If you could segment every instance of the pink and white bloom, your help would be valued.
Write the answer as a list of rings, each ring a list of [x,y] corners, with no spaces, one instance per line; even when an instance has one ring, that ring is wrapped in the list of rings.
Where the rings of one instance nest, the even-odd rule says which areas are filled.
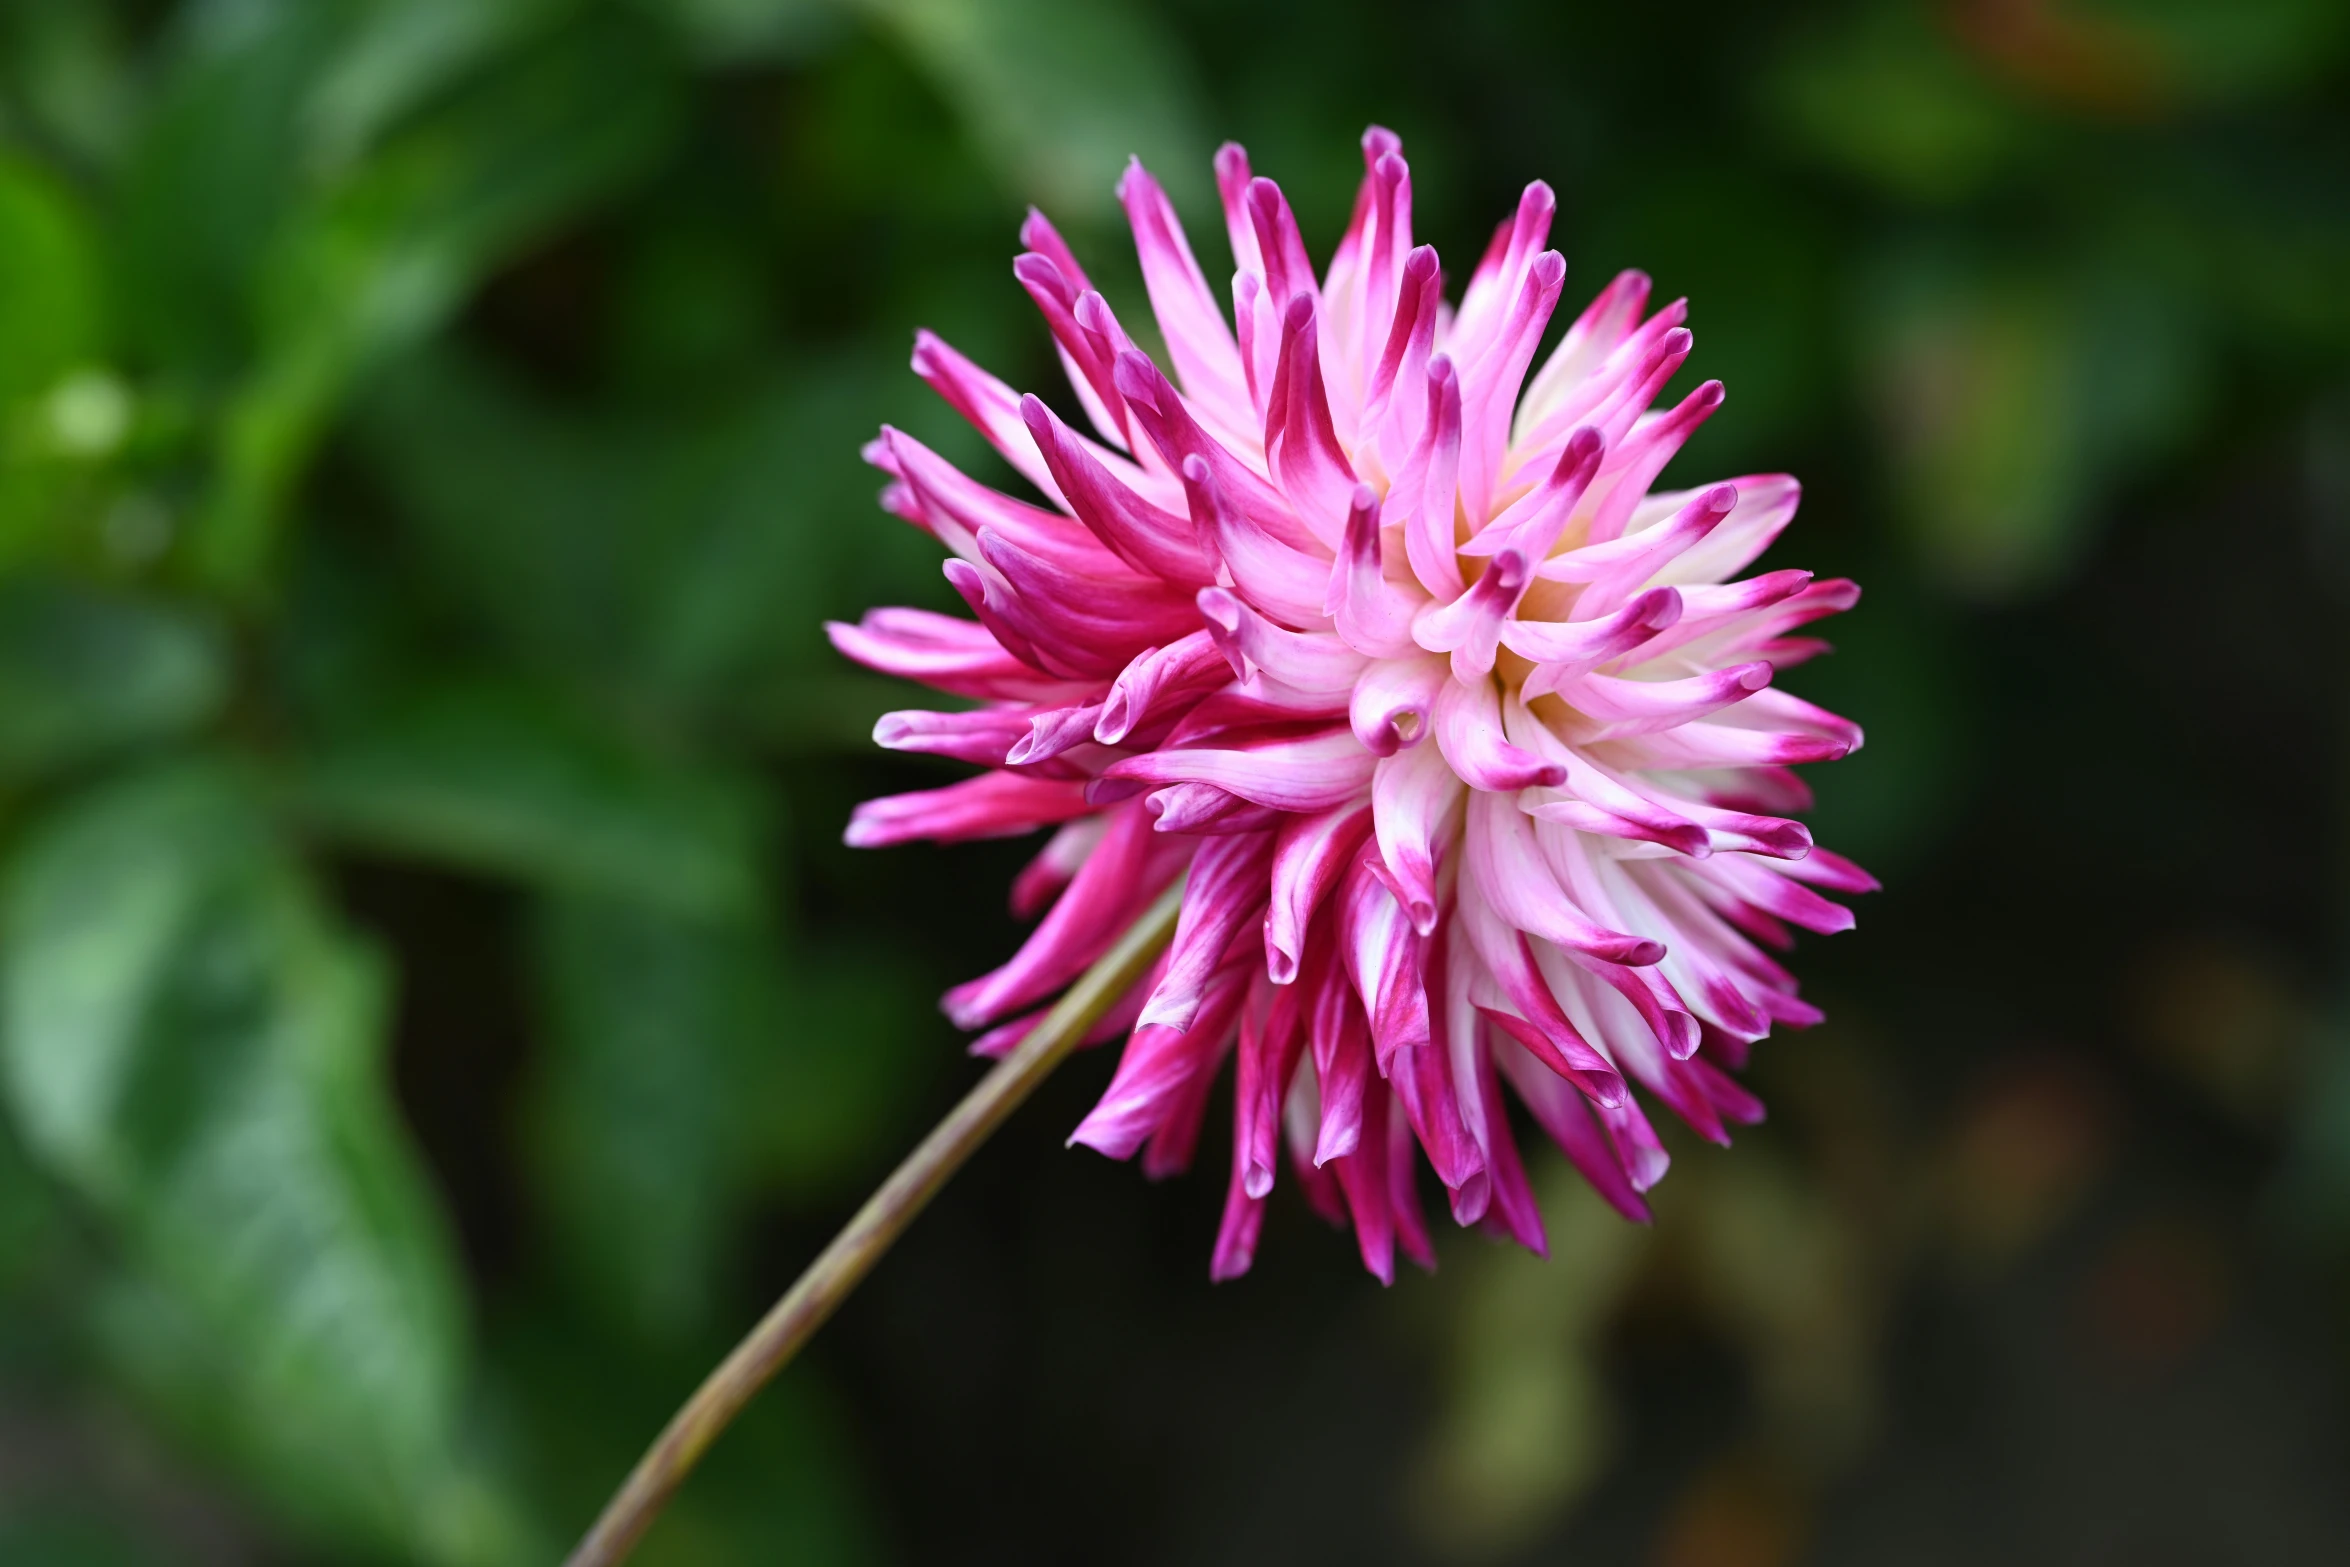
[[[1853,922],[1824,892],[1866,892],[1874,882],[1787,817],[1809,800],[1793,766],[1841,757],[1862,742],[1857,726],[1775,687],[1777,673],[1824,649],[1797,629],[1855,603],[1856,587],[1791,569],[1738,578],[1793,518],[1800,487],[1776,473],[1665,493],[1650,485],[1724,394],[1711,380],[1666,409],[1651,405],[1692,350],[1681,300],[1650,313],[1646,276],[1617,276],[1533,365],[1564,285],[1547,185],[1530,184],[1452,306],[1433,249],[1412,241],[1412,182],[1396,136],[1374,127],[1351,223],[1318,277],[1281,191],[1227,144],[1215,164],[1235,267],[1228,318],[1159,185],[1136,163],[1119,184],[1169,366],[1141,353],[1049,222],[1031,213],[1013,273],[1046,318],[1090,435],[923,333],[912,366],[1034,487],[1043,504],[986,487],[889,427],[866,454],[888,477],[882,504],[947,547],[946,575],[974,618],[888,608],[828,629],[847,656],[977,704],[885,716],[878,743],[982,765],[974,779],[860,806],[846,835],[857,846],[1053,831],[1011,896],[1039,925],[1009,963],[946,994],[946,1012],[998,1054],[1177,877],[1189,876],[1173,945],[1096,1034],[1130,1034],[1112,1084],[1072,1139],[1161,1175],[1188,1165],[1221,1064],[1237,1057],[1233,1165],[1213,1275],[1245,1272],[1283,1153],[1312,1204],[1355,1232],[1366,1267],[1388,1281],[1396,1249],[1429,1264],[1416,1160],[1431,1164],[1455,1215],[1544,1249],[1544,1231],[1504,1109],[1504,1082],[1604,1198],[1635,1220],[1667,1163],[1643,1093],[1716,1142],[1763,1110],[1732,1075],[1774,1025],[1818,1020],[1770,949]]]

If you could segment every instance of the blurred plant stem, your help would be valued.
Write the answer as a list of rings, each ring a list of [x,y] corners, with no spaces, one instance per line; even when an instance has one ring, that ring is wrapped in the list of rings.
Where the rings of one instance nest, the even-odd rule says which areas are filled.
[[[1170,888],[1069,991],[1034,1030],[971,1090],[879,1188],[780,1300],[694,1392],[635,1467],[568,1560],[567,1567],[610,1567],[624,1561],[700,1458],[756,1393],[792,1359],[966,1160],[1060,1063],[1168,944],[1176,928],[1182,889],[1181,882]]]

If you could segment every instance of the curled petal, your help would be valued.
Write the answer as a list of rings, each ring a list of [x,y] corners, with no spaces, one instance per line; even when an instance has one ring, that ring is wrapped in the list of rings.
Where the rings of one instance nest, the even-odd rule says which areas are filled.
[[[1209,633],[1204,630],[1188,633],[1163,647],[1148,649],[1129,662],[1112,683],[1095,728],[1094,739],[1105,744],[1118,744],[1140,730],[1148,730],[1229,681],[1230,667]]]
[[[1447,602],[1460,594],[1463,586],[1456,557],[1458,485],[1462,443],[1462,405],[1459,379],[1449,356],[1439,353],[1428,360],[1424,391],[1426,414],[1419,437],[1389,493],[1389,505],[1405,507],[1404,533],[1408,563],[1425,590]]]
[[[1682,594],[1676,589],[1664,588],[1648,590],[1612,613],[1598,619],[1567,622],[1532,621],[1513,618],[1502,626],[1501,645],[1541,667],[1524,682],[1523,695],[1529,700],[1557,687],[1562,682],[1649,644],[1659,632],[1675,624],[1684,612]]]
[[[1342,962],[1367,1014],[1381,1074],[1387,1076],[1397,1052],[1427,1044],[1432,1037],[1423,970],[1424,942],[1383,880],[1373,870],[1371,860],[1358,860],[1342,878],[1338,891],[1337,926]]]
[[[1356,739],[1376,756],[1389,757],[1419,744],[1430,732],[1438,696],[1451,677],[1447,661],[1424,653],[1418,657],[1385,659],[1373,662],[1356,683],[1350,695],[1349,722]]]
[[[1074,435],[1036,397],[1022,399],[1021,417],[1072,509],[1096,539],[1135,570],[1176,584],[1201,585],[1214,581],[1214,564],[1188,517],[1161,510],[1115,480],[1079,446]]]
[[[903,711],[884,714],[874,725],[873,741],[884,749],[939,755],[987,766],[1003,766],[1011,746],[1027,736],[1032,719],[1027,709],[993,708],[961,712]]]
[[[1458,815],[1465,792],[1459,779],[1434,747],[1424,747],[1382,760],[1375,770],[1372,789],[1372,811],[1383,878],[1421,936],[1433,934],[1438,918],[1437,867],[1445,846],[1458,832]]]
[[[949,990],[941,1004],[959,1028],[980,1028],[1066,985],[1110,947],[1124,927],[1157,891],[1143,879],[1151,859],[1148,826],[1141,812],[1131,809],[1117,813],[1094,851],[1013,959],[994,972]]]
[[[1023,835],[1040,827],[1065,822],[1090,810],[1080,782],[1033,778],[1009,772],[992,772],[939,789],[878,798],[857,805],[843,839],[849,847],[879,847],[923,839],[945,842]]]
[[[1443,757],[1460,780],[1474,790],[1513,793],[1522,789],[1554,787],[1567,781],[1565,764],[1519,747],[1506,737],[1497,694],[1490,679],[1455,680],[1444,685],[1436,699],[1435,734]]]
[[[912,364],[915,372],[985,437],[1014,468],[1057,504],[1064,502],[1048,468],[1019,415],[1020,398],[1007,385],[979,368],[930,332],[918,332]],[[1088,450],[1109,472],[1131,487],[1145,488],[1146,473],[1127,459],[1088,442]]]
[[[1266,445],[1283,490],[1307,525],[1327,548],[1337,546],[1358,480],[1346,452],[1339,446],[1331,414],[1318,345],[1316,304],[1312,295],[1299,294],[1291,300],[1283,319],[1275,392],[1267,415]]]
[[[1538,851],[1531,824],[1512,802],[1497,795],[1470,794],[1464,843],[1468,871],[1497,916],[1510,926],[1558,946],[1614,965],[1653,965],[1664,956],[1660,943],[1601,925],[1579,908],[1553,873],[1548,859]]]
[[[1323,607],[1343,639],[1358,652],[1374,658],[1393,658],[1412,652],[1411,623],[1418,602],[1400,586],[1386,579],[1378,497],[1369,485],[1357,484],[1351,501],[1345,535],[1331,573]]]
[[[1162,833],[1208,835],[1261,832],[1279,826],[1284,815],[1257,805],[1227,791],[1205,783],[1180,783],[1153,791],[1143,798],[1143,810],[1154,819],[1154,829]]]
[[[1455,680],[1465,683],[1481,680],[1492,671],[1504,624],[1524,594],[1529,579],[1527,558],[1514,548],[1497,554],[1472,588],[1451,602],[1429,604],[1414,617],[1413,636],[1420,646],[1432,652],[1451,652]]]
[[[1756,661],[1677,680],[1634,680],[1589,673],[1557,688],[1563,701],[1601,726],[1593,738],[1653,732],[1678,725],[1746,700],[1769,684],[1775,671],[1767,661]]]
[[[1275,735],[1247,746],[1166,750],[1123,759],[1107,769],[1104,777],[1150,784],[1207,783],[1255,803],[1284,811],[1318,812],[1359,799],[1368,785],[1375,758],[1361,748],[1344,727],[1293,736]]]
[[[1188,1029],[1195,1021],[1213,975],[1221,968],[1238,935],[1259,925],[1266,896],[1268,870],[1275,842],[1271,833],[1215,837],[1203,843],[1193,861],[1175,936],[1170,946],[1164,975],[1141,1012],[1140,1025]]]
[[[1233,593],[1220,587],[1201,590],[1196,601],[1212,637],[1243,679],[1264,673],[1295,692],[1344,699],[1351,693],[1371,662],[1333,633],[1291,631],[1272,624]]]
[[[1328,564],[1262,527],[1254,516],[1231,505],[1211,466],[1195,456],[1183,459],[1182,476],[1194,524],[1216,541],[1218,554],[1233,583],[1253,603],[1291,626],[1314,627],[1323,621],[1322,607]]]
[[[1222,1057],[1249,986],[1247,970],[1238,966],[1219,977],[1188,1030],[1138,1026],[1131,1036],[1108,1089],[1067,1141],[1088,1146],[1114,1159],[1126,1159],[1171,1125],[1181,1131],[1188,1117],[1191,1137],[1197,1134],[1195,1105],[1204,1104],[1207,1085]],[[1179,1168],[1188,1161],[1188,1139],[1177,1139],[1186,1146],[1168,1148],[1162,1168]]]
[[[1652,287],[1648,275],[1632,269],[1619,273],[1571,325],[1545,365],[1528,386],[1518,412],[1520,445],[1535,445],[1534,433],[1543,425],[1560,396],[1588,378],[1622,342],[1639,318]]]
[[[1248,402],[1237,347],[1168,198],[1138,160],[1130,162],[1116,189],[1134,233],[1145,287],[1186,394],[1222,427],[1235,431],[1246,429]]]
[[[1296,980],[1305,950],[1308,925],[1346,868],[1351,864],[1370,827],[1370,813],[1358,806],[1340,806],[1320,813],[1285,815],[1278,829],[1270,872],[1270,901],[1264,930],[1268,973],[1275,984],[1286,985]]]
[[[1008,651],[984,625],[924,610],[884,608],[869,611],[857,625],[826,622],[826,633],[837,650],[857,662],[882,673],[917,681],[954,694],[983,699],[1048,700],[1081,693],[1083,686],[1052,679]]]

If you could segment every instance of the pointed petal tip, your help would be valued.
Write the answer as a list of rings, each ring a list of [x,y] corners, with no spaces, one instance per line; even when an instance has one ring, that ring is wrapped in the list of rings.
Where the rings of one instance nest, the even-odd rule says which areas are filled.
[[[1464,1227],[1475,1225],[1484,1217],[1490,1206],[1491,1196],[1491,1180],[1487,1172],[1481,1168],[1466,1177],[1459,1187],[1451,1189],[1449,1195],[1455,1222]]]
[[[1130,1127],[1119,1127],[1116,1117],[1105,1117],[1105,1106],[1097,1106],[1065,1139],[1064,1148],[1086,1147],[1108,1158],[1122,1162],[1130,1158],[1143,1139]]]

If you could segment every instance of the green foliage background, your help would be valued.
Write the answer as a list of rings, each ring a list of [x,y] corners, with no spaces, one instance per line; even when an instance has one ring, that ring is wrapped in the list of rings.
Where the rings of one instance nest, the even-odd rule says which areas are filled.
[[[1873,595],[1807,689],[1871,725],[1870,749],[1820,778],[1822,836],[1887,874],[1886,937],[1824,970],[1859,1031],[1774,1046],[1797,1131],[1688,1176],[1674,1262],[1563,1207],[1561,1259],[1539,1274],[1471,1252],[1446,1286],[1399,1288],[1373,1376],[1409,1388],[1373,1424],[1413,1475],[1395,1559],[1532,1550],[1609,1470],[1603,1332],[1641,1289],[1675,1298],[1761,1387],[1761,1469],[1733,1467],[1625,1528],[1673,1562],[1794,1559],[1670,1554],[1724,1508],[1732,1538],[1808,1550],[1810,1509],[1858,1460],[1876,1338],[1949,1248],[1853,1197],[1873,1182],[1929,1209],[1941,1164],[1899,1147],[1873,1175],[1833,1159],[1905,1092],[1933,1104],[1964,1081],[1889,993],[1942,993],[1965,964],[2058,962],[2049,931],[1980,949],[1972,880],[2013,792],[2101,747],[2073,799],[2122,823],[2075,863],[2013,854],[2018,905],[2049,889],[2114,966],[2174,933],[2236,932],[2238,999],[2145,1093],[2249,1106],[2210,1178],[2330,1257],[2350,1180],[2332,1011],[2341,639],[2323,626],[2350,499],[2350,11],[2326,0],[1589,7],[1497,0],[1446,8],[1211,0],[10,0],[0,14],[0,1561],[83,1563],[377,1561],[477,1567],[550,1561],[683,1390],[963,1076],[929,997],[1007,948],[999,852],[851,859],[836,840],[849,801],[928,774],[865,754],[870,721],[900,697],[831,657],[818,624],[877,602],[948,603],[927,543],[877,512],[856,448],[884,418],[975,464],[980,448],[903,370],[910,329],[927,324],[1019,384],[1046,387],[1055,367],[1007,272],[1021,203],[1045,205],[1116,294],[1138,298],[1109,187],[1129,152],[1152,164],[1217,255],[1207,155],[1236,136],[1327,246],[1349,202],[1365,122],[1404,134],[1426,230],[1458,267],[1528,177],[1559,187],[1562,245],[1584,289],[1634,263],[1694,301],[1698,372],[1733,393],[1689,460],[1713,473],[1792,467],[1814,494],[1788,561],[1864,576]],[[915,1426],[953,1420],[950,1447],[1082,1441],[1044,1415],[890,1396],[857,1413],[892,1340],[852,1337],[769,1394],[650,1544],[647,1563],[863,1562],[940,1553]],[[2134,531],[2190,514],[2209,553],[2269,549],[2249,594],[2193,606],[2202,635],[2282,653],[2289,784],[2160,784],[2229,725],[2201,709],[2140,730],[2082,716],[2160,682],[2114,651],[2176,632],[2111,585]],[[2063,986],[2006,993],[2007,1031],[2100,1040]],[[1201,1542],[1154,1545],[1166,1559],[1230,1560],[1255,1511],[1202,1504]],[[2236,883],[2209,862],[2274,826],[2303,869]],[[1372,1287],[1281,1279],[1259,1299],[1309,1318]],[[1060,1249],[1172,1199],[1127,1182]],[[2157,929],[2117,911],[2142,884],[2202,912]],[[1152,1341],[1167,1319],[1103,1297],[1101,1332]],[[2158,871],[2167,830],[2214,839]],[[1929,1108],[1919,1144],[1972,1146]],[[1387,1559],[1321,1540],[1286,1559]],[[948,1295],[1001,1262],[923,1275]],[[1186,1305],[1198,1333],[1256,1332]]]

